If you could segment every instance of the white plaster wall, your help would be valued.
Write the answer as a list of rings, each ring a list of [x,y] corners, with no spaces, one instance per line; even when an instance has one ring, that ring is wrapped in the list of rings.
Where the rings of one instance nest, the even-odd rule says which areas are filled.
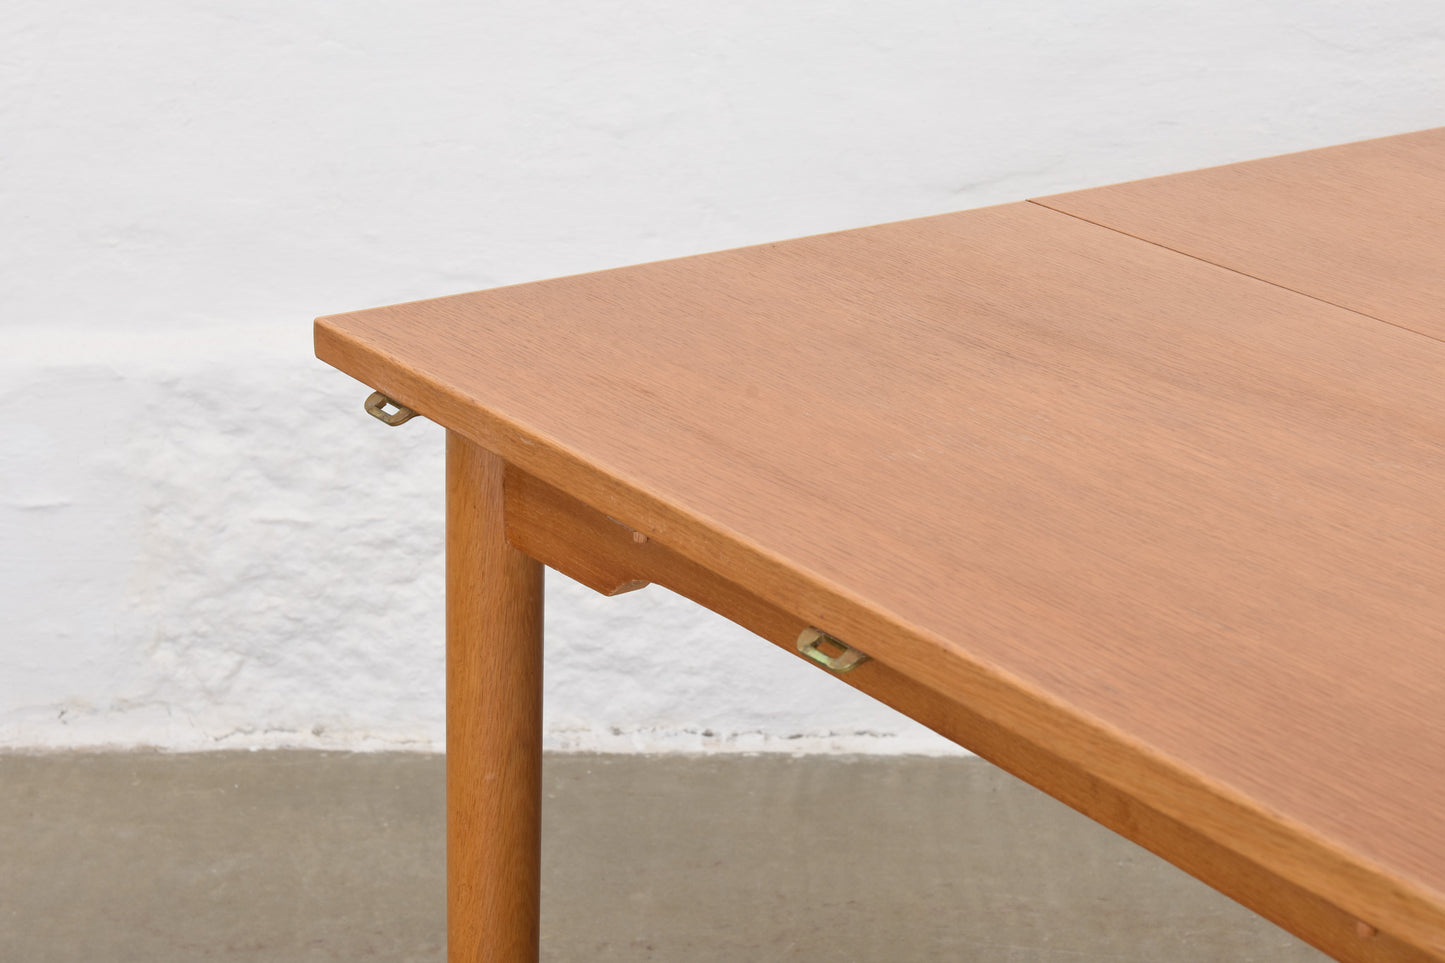
[[[425,421],[388,431],[359,410],[366,389],[310,359],[309,320],[319,314],[915,216],[1445,123],[1445,7],[1436,0],[1148,2],[1111,0],[733,2],[284,2],[9,0],[0,44],[0,746],[440,748],[442,735],[441,432]],[[602,600],[558,577],[549,582],[548,741],[553,747],[652,750],[948,751],[941,741],[769,646],[659,590]]]

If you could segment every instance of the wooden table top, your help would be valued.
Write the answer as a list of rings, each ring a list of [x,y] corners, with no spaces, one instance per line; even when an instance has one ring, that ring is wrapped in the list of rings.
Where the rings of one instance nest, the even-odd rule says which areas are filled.
[[[1127,185],[323,318],[315,329],[318,356],[567,492],[985,716],[1415,947],[1445,955],[1445,342],[1444,129]]]

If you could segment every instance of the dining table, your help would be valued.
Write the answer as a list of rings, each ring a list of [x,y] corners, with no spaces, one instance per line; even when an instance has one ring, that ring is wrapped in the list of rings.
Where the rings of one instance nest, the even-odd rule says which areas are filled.
[[[928,727],[1167,860],[1341,961],[1445,961],[1445,127],[993,206],[321,317],[314,327],[316,355],[373,390],[365,407],[388,425],[420,415],[446,428],[446,750],[448,953],[452,962],[536,960],[539,940],[544,565],[609,596],[656,583],[716,612]],[[694,639],[669,654],[678,666],[728,685],[728,667]],[[835,812],[838,847],[866,828]]]

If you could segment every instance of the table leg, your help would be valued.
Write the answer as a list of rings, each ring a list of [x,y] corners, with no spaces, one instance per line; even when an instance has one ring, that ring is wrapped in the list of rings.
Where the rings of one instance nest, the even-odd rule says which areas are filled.
[[[447,618],[446,743],[448,950],[449,963],[514,963],[538,959],[540,887],[541,712],[543,583],[541,564],[512,548],[504,538],[502,460],[455,433],[447,432]]]

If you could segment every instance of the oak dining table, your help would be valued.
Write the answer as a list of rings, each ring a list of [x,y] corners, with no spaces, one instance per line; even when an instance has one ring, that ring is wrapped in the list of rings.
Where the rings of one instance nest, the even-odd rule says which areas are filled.
[[[1187,871],[1342,961],[1445,961],[1445,127],[1026,201],[318,318],[315,354],[375,390],[367,408],[390,424],[419,413],[446,428],[448,944],[451,961],[532,961],[538,954],[543,565],[610,595],[656,582],[724,616],[915,719]],[[678,655],[709,668],[706,650]]]

